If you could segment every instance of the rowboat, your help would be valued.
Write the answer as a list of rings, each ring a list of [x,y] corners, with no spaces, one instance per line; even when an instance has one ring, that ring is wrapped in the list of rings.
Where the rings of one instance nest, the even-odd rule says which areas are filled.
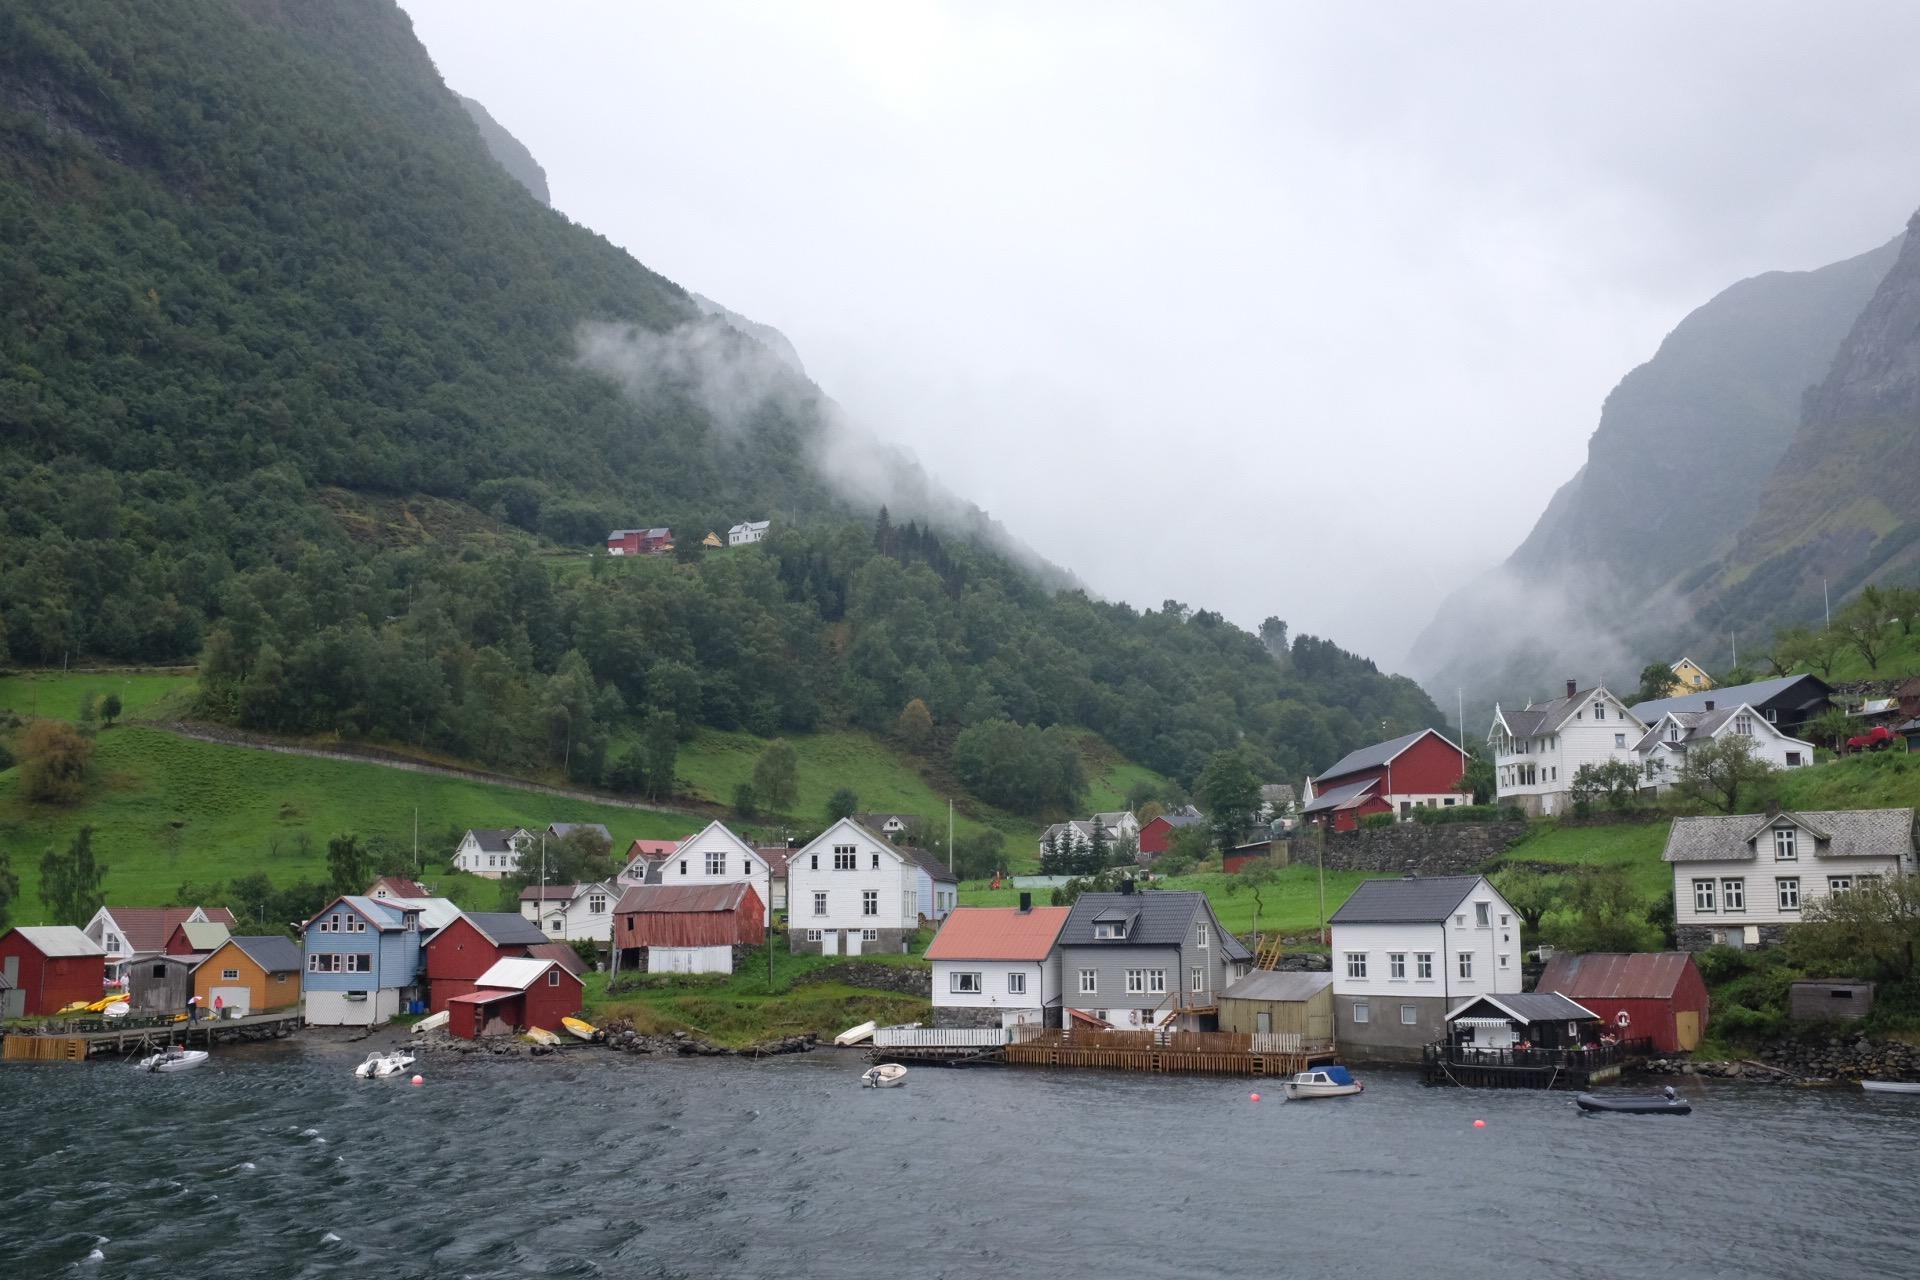
[[[1583,1092],[1576,1095],[1575,1102],[1582,1111],[1639,1114],[1663,1114],[1682,1115],[1691,1114],[1691,1105],[1673,1094],[1670,1088],[1664,1094],[1648,1096],[1622,1095],[1597,1095]]]
[[[1284,1086],[1287,1099],[1295,1100],[1356,1095],[1364,1091],[1364,1085],[1354,1080],[1347,1068],[1337,1064],[1296,1074]]]
[[[595,1027],[581,1019],[569,1016],[561,1019],[562,1028],[579,1039],[590,1042],[602,1039],[601,1034]]]
[[[848,1046],[857,1044],[872,1036],[877,1026],[876,1021],[867,1021],[841,1033],[834,1038],[834,1043],[839,1046]]]
[[[1864,1091],[1904,1094],[1920,1094],[1920,1082],[1872,1080],[1864,1078],[1860,1083]]]
[[[556,1033],[542,1028],[532,1027],[526,1033],[526,1037],[538,1044],[548,1046],[553,1046],[561,1043],[560,1038]]]
[[[412,1027],[412,1032],[416,1034],[440,1028],[446,1025],[450,1019],[450,1011],[443,1010],[423,1018]]]
[[[136,1069],[153,1073],[173,1073],[192,1069],[204,1064],[210,1055],[204,1050],[193,1050],[176,1047],[159,1052],[141,1060],[136,1065]]]
[[[889,1088],[904,1085],[907,1070],[903,1065],[889,1063],[876,1065],[863,1074],[861,1078],[863,1086],[877,1088]]]

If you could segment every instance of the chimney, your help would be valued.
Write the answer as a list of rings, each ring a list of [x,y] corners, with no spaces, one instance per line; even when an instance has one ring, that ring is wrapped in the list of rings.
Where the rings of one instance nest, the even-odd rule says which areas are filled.
[[[1135,881],[1130,878],[1120,880],[1119,892],[1124,895],[1132,895],[1135,891]]]
[[[1709,699],[1704,702],[1704,709],[1709,712],[1715,710],[1715,702]]]
[[[1019,912],[1023,914],[1030,913],[1032,909],[1032,895],[1030,891],[1022,891],[1019,895]]]
[[[1566,697],[1570,699],[1576,695],[1577,691],[1577,681],[1571,677],[1566,680]]]

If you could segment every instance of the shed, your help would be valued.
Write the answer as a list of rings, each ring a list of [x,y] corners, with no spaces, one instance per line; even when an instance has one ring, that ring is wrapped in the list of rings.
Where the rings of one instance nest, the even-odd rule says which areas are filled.
[[[1855,1020],[1864,1017],[1872,1008],[1875,983],[1847,979],[1797,980],[1790,984],[1788,996],[1789,1017],[1795,1021]]]
[[[1238,845],[1222,855],[1222,870],[1228,874],[1239,874],[1254,866],[1275,863],[1274,840],[1268,839]],[[1276,865],[1284,865],[1285,843],[1281,843],[1282,860]]]
[[[1469,1045],[1479,1048],[1507,1048],[1523,1045],[1543,1049],[1577,1048],[1597,1041],[1604,1028],[1598,1016],[1581,1004],[1556,993],[1511,993],[1482,995],[1465,1001],[1446,1014],[1448,1040],[1456,1045]]]
[[[51,1014],[78,1001],[92,1002],[101,998],[104,988],[105,950],[73,925],[16,927],[0,938],[0,974],[16,993],[9,1002],[19,1007],[19,1017]]]
[[[731,973],[733,947],[758,945],[764,940],[765,914],[759,896],[747,881],[689,885],[644,885],[627,888],[615,908],[614,942],[617,966],[630,964],[650,972]]]
[[[1240,1033],[1297,1033],[1309,1041],[1333,1041],[1334,1033],[1332,989],[1334,976],[1329,972],[1287,972],[1262,970],[1251,973],[1228,987],[1219,997],[1219,1022],[1221,1031]]]
[[[199,957],[210,954],[230,937],[230,929],[226,923],[215,921],[185,921],[174,927],[163,950],[169,955]]]
[[[301,994],[302,951],[299,944],[281,935],[233,936],[196,965],[192,978],[193,991],[209,1009],[217,998],[240,1015],[298,1005]]]
[[[503,958],[528,956],[530,949],[547,941],[539,926],[517,913],[469,912],[460,915],[433,935],[423,948],[429,991],[429,1012],[437,1013],[448,1009],[451,998],[475,990],[477,979]]]
[[[1649,1038],[1658,1053],[1691,1052],[1699,1043],[1708,1023],[1709,994],[1691,954],[1684,952],[1634,953],[1555,954],[1534,987],[1537,993],[1558,993],[1593,1011],[1621,1039]]]
[[[448,1004],[450,1034],[474,1040],[491,1028],[536,1027],[552,1031],[558,1029],[562,1018],[578,1012],[583,1002],[583,982],[558,961],[519,957],[499,960],[476,980],[473,991],[453,997]]]
[[[127,981],[127,1000],[134,1014],[182,1011],[192,990],[192,972],[201,957],[194,955],[177,955],[156,953],[131,957],[124,970]]]

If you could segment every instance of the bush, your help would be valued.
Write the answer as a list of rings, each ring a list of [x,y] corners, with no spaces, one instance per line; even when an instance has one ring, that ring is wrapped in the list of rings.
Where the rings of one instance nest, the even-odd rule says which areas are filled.
[[[1708,986],[1717,986],[1756,971],[1761,966],[1760,953],[1724,945],[1717,945],[1695,954],[1695,963]]]
[[[1361,818],[1359,825],[1360,829],[1377,829],[1390,827],[1396,824],[1396,815],[1389,813],[1367,815]]]
[[[1526,821],[1524,810],[1512,805],[1477,804],[1437,808],[1415,808],[1412,812],[1413,821],[1426,825],[1441,825],[1455,823],[1513,821]]]
[[[1764,1012],[1739,1005],[1734,1005],[1714,1011],[1711,1022],[1713,1033],[1718,1037],[1748,1041],[1764,1039],[1779,1035],[1785,1027],[1784,1019],[1780,1014]]]

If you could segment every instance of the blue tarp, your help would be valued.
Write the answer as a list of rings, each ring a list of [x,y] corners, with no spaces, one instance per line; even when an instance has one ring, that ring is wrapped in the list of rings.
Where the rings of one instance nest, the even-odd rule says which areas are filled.
[[[1341,1065],[1330,1065],[1322,1069],[1333,1083],[1344,1085],[1354,1083],[1353,1079],[1347,1068]]]

